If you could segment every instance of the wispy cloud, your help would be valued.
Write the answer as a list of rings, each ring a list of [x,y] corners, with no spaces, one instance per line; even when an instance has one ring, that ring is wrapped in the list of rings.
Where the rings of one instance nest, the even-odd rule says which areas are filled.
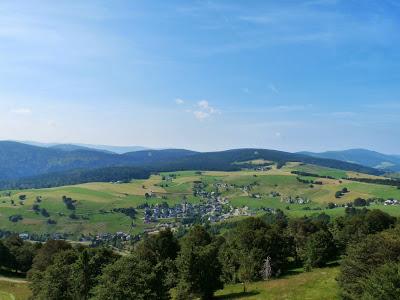
[[[398,102],[380,102],[382,103],[379,103],[367,104],[363,106],[370,109],[400,109],[400,103]]]
[[[311,0],[303,3],[304,6],[325,6],[334,5],[338,3],[338,0]]]
[[[248,15],[244,16],[239,16],[239,20],[251,23],[260,24],[270,24],[275,22],[275,18],[273,16],[269,15]]]
[[[12,109],[9,111],[13,114],[20,115],[30,115],[32,114],[32,110],[29,108],[14,108],[16,109]]]
[[[203,120],[211,116],[210,115],[210,114],[206,112],[202,111],[194,111],[193,113],[195,117],[199,120]]]
[[[176,98],[175,101],[176,104],[181,105],[185,103],[185,101],[184,100],[180,98]]]
[[[281,113],[288,113],[292,112],[301,111],[311,110],[315,108],[313,105],[309,104],[289,104],[287,105],[267,106],[246,108],[239,109],[225,110],[226,113],[237,114],[256,114]]]
[[[57,127],[57,122],[53,120],[48,120],[47,123],[48,126],[51,127]]]
[[[332,111],[331,116],[341,118],[353,117],[357,114],[356,113],[348,111],[343,111],[341,112],[333,112]]]
[[[281,120],[277,121],[268,121],[264,122],[250,123],[245,126],[252,127],[295,127],[302,125],[304,125],[304,122],[300,121],[288,120]]]
[[[285,112],[300,111],[312,108],[312,106],[310,105],[282,105],[273,107],[266,109],[272,112]]]

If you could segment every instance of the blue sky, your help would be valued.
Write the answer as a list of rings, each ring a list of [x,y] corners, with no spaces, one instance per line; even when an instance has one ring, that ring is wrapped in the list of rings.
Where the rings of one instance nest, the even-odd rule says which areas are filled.
[[[292,151],[307,150],[317,151],[361,147],[389,153],[400,153],[400,3],[395,0],[376,0],[218,1],[163,1],[0,1],[0,139],[34,140],[48,142],[70,142],[186,148],[200,150],[215,150],[242,147],[259,147]]]

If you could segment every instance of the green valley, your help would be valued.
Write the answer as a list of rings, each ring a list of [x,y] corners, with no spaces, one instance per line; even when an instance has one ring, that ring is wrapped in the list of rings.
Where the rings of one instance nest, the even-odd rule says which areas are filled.
[[[358,198],[368,200],[371,207],[378,208],[395,216],[400,215],[400,205],[384,205],[384,201],[391,199],[400,199],[400,190],[395,186],[350,181],[343,178],[358,176],[362,178],[381,177],[305,164],[290,162],[278,169],[275,164],[267,169],[259,170],[256,166],[238,171],[227,172],[217,171],[187,171],[160,173],[143,180],[134,180],[130,182],[90,183],[44,189],[14,190],[2,191],[0,199],[0,229],[4,231],[61,237],[74,240],[89,240],[96,234],[123,232],[128,235],[134,236],[145,231],[154,231],[162,227],[174,227],[195,222],[223,222],[243,216],[258,215],[266,211],[281,209],[289,216],[297,217],[322,213],[333,216],[342,215],[344,211],[344,206]],[[188,211],[184,213],[179,211],[178,207],[188,204]],[[70,199],[74,203],[68,208],[62,197]],[[337,198],[336,193],[344,189],[348,191]],[[124,213],[128,209],[134,209],[134,216]],[[212,206],[207,211],[206,206]],[[297,175],[306,174],[313,176]]]

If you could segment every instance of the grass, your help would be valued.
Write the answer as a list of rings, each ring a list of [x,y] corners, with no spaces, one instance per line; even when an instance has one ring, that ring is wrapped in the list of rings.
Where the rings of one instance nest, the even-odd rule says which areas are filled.
[[[325,176],[329,176],[334,178],[339,179],[346,177],[347,175],[346,171],[330,168],[313,165],[303,164],[295,164],[289,165],[291,164],[288,165],[283,167],[283,170],[307,172],[308,173],[317,174],[322,177]]]
[[[139,233],[149,226],[142,222],[143,211],[139,210],[138,216],[134,222],[135,227],[131,228],[132,220],[122,213],[112,212],[113,208],[128,207],[136,207],[141,204],[157,204],[165,201],[170,205],[181,203],[184,196],[190,203],[197,203],[201,201],[201,197],[194,197],[192,191],[195,182],[200,180],[209,185],[205,188],[209,192],[215,191],[214,183],[226,183],[230,187],[220,190],[223,196],[227,198],[233,207],[241,207],[246,206],[255,212],[263,207],[268,208],[282,209],[290,216],[296,217],[324,212],[332,216],[343,214],[343,208],[326,210],[327,202],[333,202],[339,204],[351,202],[358,197],[366,198],[400,199],[400,190],[389,186],[350,181],[338,178],[345,177],[346,171],[296,163],[288,163],[281,170],[273,166],[271,170],[265,171],[246,170],[233,172],[201,172],[190,171],[156,174],[145,180],[135,180],[129,183],[118,184],[106,183],[91,183],[46,189],[10,191],[12,196],[7,196],[5,192],[0,193],[0,229],[22,232],[49,233],[60,232],[69,233],[72,240],[81,234],[123,231],[134,234]],[[299,182],[296,175],[290,173],[294,170],[299,170],[323,176],[332,176],[336,179],[301,177],[308,180],[312,179],[322,181],[322,185],[312,185]],[[76,199],[76,214],[82,219],[74,221],[68,217],[71,213],[66,207],[62,200],[63,195]],[[33,211],[32,206],[39,195],[42,200],[39,208],[45,208],[50,214],[50,218],[56,221],[57,225],[47,225],[47,218]],[[287,198],[297,196],[311,200],[311,203],[304,205],[286,203]],[[376,206],[381,209],[396,216],[400,216],[400,207],[394,206]],[[335,198],[335,193],[345,187],[351,191],[339,199]],[[9,216],[18,214],[22,216],[23,220],[16,223],[9,222]],[[26,194],[26,200],[20,206],[19,195]],[[145,193],[152,193],[157,196],[146,200]],[[271,198],[271,192],[279,192],[280,196]],[[252,185],[252,189],[248,191],[240,187]],[[251,194],[259,194],[260,198],[251,198]],[[357,176],[369,176],[357,173]]]
[[[243,293],[243,284],[228,285],[222,290],[216,293],[217,299],[243,299],[248,300],[289,299],[297,299],[301,300],[305,299],[314,300],[330,300],[339,299],[338,294],[338,287],[335,279],[339,271],[338,266],[319,269],[316,269],[310,272],[306,272],[294,275],[289,275],[282,278],[259,282],[252,283],[247,286],[247,292]]]
[[[28,283],[11,282],[0,278],[0,300],[27,300],[31,296],[31,292],[29,288]]]

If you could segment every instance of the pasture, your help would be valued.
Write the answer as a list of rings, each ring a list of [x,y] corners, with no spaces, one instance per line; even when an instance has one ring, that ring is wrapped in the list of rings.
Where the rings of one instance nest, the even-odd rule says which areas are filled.
[[[337,283],[335,279],[339,272],[338,267],[326,267],[328,268],[315,269],[310,272],[302,272],[299,270],[294,274],[285,276],[281,278],[268,281],[264,281],[248,284],[246,294],[243,290],[243,284],[227,285],[223,290],[216,292],[216,299],[233,299],[256,300],[265,300],[272,299],[276,300],[283,299],[296,299],[300,300],[304,299],[315,300],[330,300],[339,299]]]
[[[77,239],[82,234],[113,233],[120,231],[137,234],[158,224],[146,224],[143,219],[143,209],[136,208],[144,204],[154,205],[166,202],[171,206],[186,201],[190,203],[201,203],[204,199],[193,194],[194,185],[199,182],[203,183],[205,191],[218,193],[227,200],[232,208],[247,207],[252,214],[260,214],[265,208],[280,209],[290,216],[303,216],[324,212],[332,216],[342,215],[345,208],[326,209],[328,203],[332,202],[341,205],[348,203],[359,197],[364,198],[400,199],[400,190],[391,186],[357,182],[344,179],[347,175],[353,178],[355,174],[339,170],[295,163],[288,163],[280,169],[273,165],[271,170],[246,170],[234,172],[198,172],[192,171],[163,173],[151,176],[148,180],[134,180],[128,183],[91,183],[45,189],[0,191],[0,229],[16,232],[53,233],[68,233],[72,239]],[[400,206],[373,205],[376,207],[396,216],[400,216]],[[137,209],[138,214],[134,220],[120,212],[112,211],[116,208],[131,208]],[[75,208],[72,212],[62,200],[63,196],[71,198],[75,204]],[[300,176],[290,173],[293,171],[299,171],[317,175],[318,177]],[[336,192],[345,188],[349,191],[339,198],[335,197]],[[22,218],[15,222],[10,221],[11,216],[19,216]],[[307,181],[319,181],[320,184],[307,183]],[[307,203],[298,203],[300,198]],[[321,178],[318,176],[329,176],[331,178]],[[34,205],[40,208],[34,210]],[[356,176],[363,177],[363,173]],[[42,212],[43,208],[47,214]]]
[[[29,284],[27,282],[19,281],[14,281],[11,279],[0,277],[0,300],[27,300],[31,296],[31,292],[29,288]]]

